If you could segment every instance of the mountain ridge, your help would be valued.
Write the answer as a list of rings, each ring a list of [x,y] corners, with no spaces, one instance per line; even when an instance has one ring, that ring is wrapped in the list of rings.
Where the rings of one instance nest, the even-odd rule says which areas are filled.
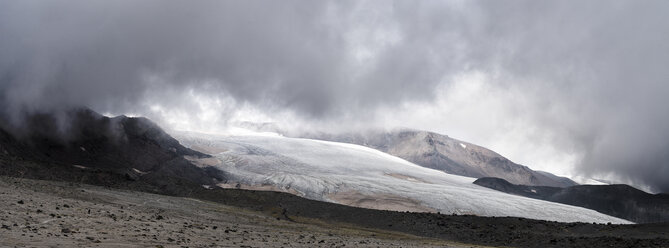
[[[330,134],[322,132],[300,134],[299,137],[333,141],[356,144],[374,148],[425,167],[440,170],[450,174],[479,178],[486,177],[499,177],[518,184],[563,187],[578,185],[569,178],[556,176],[547,172],[535,171],[526,166],[515,163],[489,149],[467,142],[454,139],[444,135],[433,132],[403,128],[390,131],[381,131],[375,130],[364,132],[357,132],[338,134]]]
[[[625,184],[601,185],[577,185],[564,188],[541,186],[537,186],[517,185],[500,178],[480,178],[473,182],[475,184],[511,194],[537,199],[592,209],[602,213],[640,223],[665,222],[669,221],[669,195],[665,194],[650,194]]]
[[[583,223],[563,223],[514,217],[486,217],[467,215],[448,215],[437,213],[412,213],[367,209],[311,200],[281,192],[212,188],[208,189],[177,174],[168,174],[158,171],[130,178],[123,173],[132,169],[134,165],[122,165],[105,158],[108,163],[84,164],[86,168],[75,167],[69,160],[63,161],[57,160],[44,154],[49,151],[82,152],[80,143],[66,143],[78,140],[60,141],[44,146],[53,150],[43,150],[31,147],[26,139],[20,140],[3,128],[0,128],[0,174],[8,176],[1,179],[12,185],[8,190],[15,193],[16,187],[26,187],[27,191],[51,189],[59,191],[69,188],[65,194],[71,196],[90,193],[88,184],[103,186],[105,190],[125,194],[130,190],[178,196],[188,202],[216,202],[221,207],[236,206],[266,218],[275,218],[284,225],[299,225],[311,223],[334,229],[341,225],[347,230],[359,228],[366,230],[382,230],[381,234],[391,232],[395,239],[397,233],[415,235],[421,238],[447,240],[482,245],[532,247],[564,247],[570,245],[612,247],[628,247],[633,244],[651,246],[668,245],[666,224],[640,225],[607,225]],[[150,127],[156,124],[147,123],[141,118],[118,117],[119,120],[129,119],[149,126],[148,130],[127,137],[135,143],[118,143],[124,146],[137,145],[145,151],[158,151],[162,153],[176,155],[180,149],[171,150],[168,144],[154,139],[160,132]],[[45,225],[37,218],[27,219],[34,216],[41,217],[30,206],[37,204],[39,199],[30,199],[31,195],[19,195],[17,199],[4,203],[15,208],[16,212],[37,229]],[[204,170],[181,159],[169,156],[175,160],[160,160],[161,167],[175,167],[187,170]],[[24,230],[11,226],[7,229],[3,226],[1,232],[27,242],[27,237],[21,236]],[[83,139],[85,148],[88,152],[95,151],[91,156],[105,156],[102,150],[95,150],[93,145],[103,140]],[[67,209],[82,215],[85,220],[92,220],[90,215],[85,215],[85,209],[70,205]],[[119,211],[132,214],[133,204]],[[159,219],[142,219],[146,223],[160,223]],[[107,166],[121,166],[122,170],[112,171]],[[20,177],[46,180],[28,182]],[[122,157],[129,149],[117,149]],[[161,213],[160,209],[150,208],[151,213]],[[32,141],[49,143],[37,137]],[[47,216],[52,210],[46,210],[41,215]],[[17,203],[18,199],[25,200],[25,204]],[[115,219],[108,219],[109,223],[117,223]],[[63,215],[65,221],[73,216]],[[202,212],[196,208],[187,211]],[[171,217],[162,213],[169,222]],[[108,242],[103,240],[99,245],[104,245]],[[57,128],[49,131],[58,132]],[[199,238],[191,235],[191,239]]]
[[[472,184],[476,178],[455,175],[424,167],[372,148],[353,144],[309,139],[277,136],[237,136],[215,135],[186,132],[175,136],[186,146],[207,146],[211,150],[221,151],[212,155],[216,161],[212,165],[228,174],[228,182],[222,187],[232,187],[254,189],[268,189],[290,193],[315,200],[338,203],[353,206],[385,210],[424,212],[438,212],[450,214],[471,214],[483,216],[512,216],[570,222],[580,221],[604,223],[628,223],[627,221],[601,214],[591,210],[508,195]]]
[[[208,168],[199,168],[182,157],[184,156],[207,157],[208,155],[181,146],[178,141],[170,136],[154,123],[147,119],[121,116],[111,118],[100,115],[88,109],[74,109],[58,115],[43,113],[26,116],[21,126],[15,126],[5,123],[0,124],[0,157],[3,175],[42,179],[81,176],[80,180],[93,184],[142,183],[147,187],[167,189],[176,193],[182,189],[175,185],[184,184],[213,185],[224,177],[221,172]],[[59,118],[65,118],[65,125],[59,123]],[[25,166],[27,159],[33,166]]]

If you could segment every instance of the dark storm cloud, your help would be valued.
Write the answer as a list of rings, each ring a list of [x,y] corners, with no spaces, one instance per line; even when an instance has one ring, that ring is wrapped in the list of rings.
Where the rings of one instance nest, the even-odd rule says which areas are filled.
[[[34,2],[3,2],[0,12],[0,55],[3,94],[9,109],[39,109],[72,105],[86,105],[94,108],[122,111],[137,103],[146,92],[166,89],[196,89],[230,94],[240,101],[265,102],[272,105],[294,109],[303,114],[319,117],[352,108],[363,108],[419,95],[423,97],[430,87],[439,82],[443,64],[424,62],[433,46],[423,48],[424,42],[407,42],[391,47],[364,63],[365,69],[360,69],[353,58],[360,44],[377,50],[376,45],[367,43],[366,32],[389,29],[385,26],[394,16],[393,10],[375,11],[376,5],[353,2],[277,1],[201,1],[195,2],[173,1],[72,1]],[[161,77],[159,85],[146,83],[149,76]],[[350,37],[348,30],[360,29],[361,37]]]
[[[564,144],[582,152],[583,158],[577,168],[580,172],[593,175],[611,175],[641,185],[646,184],[656,191],[669,191],[669,113],[669,70],[665,70],[669,62],[669,19],[665,14],[669,7],[669,3],[662,1],[616,1],[592,2],[532,2],[528,4],[518,5],[494,2],[497,6],[484,6],[485,16],[490,19],[484,40],[492,41],[482,47],[487,54],[497,54],[497,61],[482,60],[490,65],[502,65],[505,74],[510,75],[509,83],[513,84],[522,79],[532,82],[531,86],[538,90],[528,91],[531,102],[537,106],[528,115],[541,127],[567,137],[568,143]],[[560,116],[550,110],[557,108],[565,110]]]
[[[608,1],[604,2],[562,2],[550,4],[532,2],[527,5],[518,6],[512,5],[486,6],[491,20],[488,33],[493,34],[490,40],[498,42],[509,41],[499,62],[503,65],[506,72],[518,78],[529,79],[541,89],[534,92],[533,102],[541,106],[536,113],[529,113],[542,126],[555,130],[569,138],[575,148],[583,151],[583,159],[577,169],[586,174],[612,174],[616,177],[641,185],[646,184],[656,191],[669,191],[669,100],[669,70],[665,70],[669,62],[669,18],[664,14],[669,8],[669,3],[661,1]],[[559,116],[547,116],[546,111],[556,106],[566,109],[568,114]]]
[[[3,92],[11,108],[41,108],[55,106],[85,104],[100,108],[122,109],[137,102],[146,91],[164,88],[199,88],[205,80],[216,79],[218,85],[208,89],[229,91],[239,98],[254,100],[271,90],[273,94],[284,94],[276,101],[289,102],[312,93],[327,103],[328,96],[319,91],[336,80],[336,71],[342,47],[336,36],[338,27],[327,27],[320,18],[326,10],[327,4],[298,3],[201,1],[193,4],[181,1],[59,1],[38,3],[37,2],[4,2],[1,15],[2,85],[9,90]],[[163,85],[147,85],[145,79],[149,74],[167,78],[161,81]],[[318,111],[326,107],[324,103],[308,105],[307,111]]]
[[[88,106],[99,111],[147,113],[146,98],[162,106],[172,107],[187,103],[179,92],[191,91],[207,95],[224,95],[265,108],[291,110],[308,120],[336,120],[341,114],[366,119],[379,108],[389,109],[408,101],[433,101],[435,86],[449,82],[454,76],[474,71],[497,75],[492,86],[503,90],[512,86],[522,89],[525,113],[508,117],[509,121],[521,119],[533,124],[535,129],[555,134],[554,146],[577,153],[583,158],[577,169],[581,174],[610,175],[669,192],[669,113],[666,97],[669,93],[669,21],[666,14],[669,9],[667,1],[559,1],[554,2],[520,1],[443,2],[375,1],[82,1],[2,1],[0,5],[0,103],[5,114]]]

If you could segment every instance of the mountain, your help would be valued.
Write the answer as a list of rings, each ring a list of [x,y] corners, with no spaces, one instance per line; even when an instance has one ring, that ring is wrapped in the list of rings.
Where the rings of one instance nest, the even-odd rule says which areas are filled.
[[[560,203],[592,209],[602,213],[640,223],[666,222],[669,221],[669,195],[665,194],[650,194],[627,185],[622,184],[610,185],[581,185],[562,188],[555,187],[535,186],[518,185],[510,183],[504,179],[494,178],[480,178],[473,183],[479,185],[507,193],[517,195]]]
[[[627,221],[601,214],[591,210],[506,194],[472,184],[475,178],[454,175],[423,167],[371,148],[352,144],[299,138],[290,138],[278,136],[223,136],[185,132],[173,134],[179,141],[186,146],[210,153],[216,161],[200,159],[201,163],[215,166],[226,173],[227,181],[218,185],[222,187],[247,189],[283,191],[310,199],[366,208],[401,211],[434,212],[488,216],[511,216],[567,222],[628,223]]]
[[[5,200],[0,202],[5,215],[0,232],[0,246],[51,245],[113,246],[122,243],[136,245],[194,245],[205,242],[220,246],[243,245],[255,244],[246,239],[265,242],[265,238],[278,236],[272,230],[299,230],[290,236],[282,235],[275,243],[310,246],[331,245],[318,239],[348,239],[346,234],[356,234],[393,240],[408,238],[429,246],[450,246],[579,247],[663,247],[669,244],[667,224],[623,225],[594,224],[589,221],[623,223],[628,222],[588,210],[525,198],[505,208],[521,208],[515,212],[542,212],[546,216],[587,220],[589,223],[564,223],[513,217],[491,217],[451,214],[386,211],[354,207],[329,202],[317,201],[282,192],[219,188],[212,185],[231,185],[237,178],[208,165],[220,159],[184,147],[148,119],[121,117],[108,118],[87,110],[77,110],[65,113],[32,115],[21,125],[10,125],[5,118],[0,118],[0,190]],[[469,191],[468,187],[477,189],[469,192],[490,198],[488,205],[507,205],[515,197],[471,184],[472,179],[450,175],[452,185],[423,185],[419,190],[438,187],[453,188],[437,198],[449,198],[461,191]],[[354,150],[323,157],[339,164],[355,151],[370,151],[369,157],[390,157],[398,161],[408,162],[374,150],[349,144],[326,144]],[[212,138],[194,140],[202,150],[215,154],[229,152]],[[146,226],[134,235],[121,235],[134,226]],[[302,156],[298,146],[291,156],[308,158],[314,155],[307,152]],[[421,177],[404,177],[392,175],[385,176],[410,182]],[[269,163],[264,168],[271,171],[288,166]],[[527,202],[540,202],[545,208],[525,206]],[[299,235],[296,241],[289,239],[304,231],[312,233],[312,237]],[[244,166],[243,159],[238,162],[232,159],[225,164]],[[376,245],[380,243],[359,242],[355,246]],[[365,204],[374,203],[377,198],[371,198],[359,203]],[[365,157],[354,156],[349,158],[353,163]],[[256,155],[266,154],[261,150],[251,150]],[[291,143],[276,142],[275,146],[284,146]],[[206,239],[197,234],[211,235],[212,239]],[[278,148],[274,155],[287,153]],[[402,202],[406,199],[380,198]],[[499,200],[501,193],[508,200]],[[314,232],[323,229],[322,236]],[[247,222],[239,220],[252,216]],[[468,199],[461,199],[460,204],[466,203]],[[474,204],[481,204],[477,197]],[[434,180],[428,177],[421,180]]]
[[[477,178],[488,177],[502,178],[516,184],[562,187],[577,185],[574,181],[567,178],[556,176],[547,172],[534,171],[525,166],[517,164],[490,150],[480,146],[448,137],[448,136],[426,131],[403,129],[388,132],[374,131],[359,133],[333,134],[319,133],[309,133],[301,137],[309,138],[356,144],[370,147],[407,160],[414,163],[425,167],[442,171],[451,174]]]
[[[544,171],[535,170],[533,171],[548,178],[553,181],[558,182],[558,185],[561,185],[555,187],[565,187],[579,185],[579,183],[569,178],[565,177],[558,176],[548,172]],[[545,185],[537,185],[540,186],[547,186]]]
[[[77,181],[100,185],[132,184],[167,193],[177,193],[181,191],[184,184],[213,185],[223,179],[223,173],[212,168],[199,168],[183,157],[187,156],[205,158],[209,155],[186,148],[151,121],[145,118],[131,118],[123,116],[109,118],[86,109],[78,109],[59,114],[34,114],[25,118],[21,125],[12,125],[8,123],[0,123],[0,174],[5,175],[32,178]]]

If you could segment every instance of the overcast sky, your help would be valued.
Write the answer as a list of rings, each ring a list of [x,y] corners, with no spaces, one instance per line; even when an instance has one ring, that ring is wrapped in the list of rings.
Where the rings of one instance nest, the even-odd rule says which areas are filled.
[[[654,191],[669,192],[669,1],[253,1],[0,1],[0,105],[5,116],[17,116],[28,111],[52,111],[85,105],[102,113],[145,115],[167,128],[216,131],[235,121],[272,121],[292,127],[334,130],[404,127],[430,130],[491,148],[514,161],[538,169],[565,175],[615,179]]]

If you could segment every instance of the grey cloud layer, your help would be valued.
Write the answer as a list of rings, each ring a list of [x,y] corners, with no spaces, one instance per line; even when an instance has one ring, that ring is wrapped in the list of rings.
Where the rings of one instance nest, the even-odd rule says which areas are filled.
[[[248,102],[262,107],[293,110],[307,119],[332,120],[343,114],[364,118],[380,107],[392,107],[406,101],[433,101],[433,88],[459,74],[475,71],[499,75],[493,86],[502,90],[511,86],[524,89],[525,112],[508,119],[524,118],[546,132],[556,133],[555,146],[582,153],[583,160],[578,168],[582,173],[611,174],[637,183],[650,185],[654,190],[669,191],[669,115],[666,97],[669,93],[669,21],[666,15],[669,5],[666,1],[562,1],[558,2],[514,1],[451,2],[311,1],[53,1],[47,2],[3,1],[0,5],[0,103],[4,112],[12,114],[28,110],[49,110],[85,105],[100,111],[127,112],[148,112],[140,105],[149,93],[160,105],[179,105],[174,93],[189,90],[215,95],[226,94],[241,102]]]
[[[1,64],[5,96],[12,108],[41,108],[64,104],[84,104],[113,109],[124,108],[119,102],[135,103],[146,91],[165,87],[192,88],[226,92],[241,100],[256,102],[266,99],[272,104],[295,109],[305,114],[319,116],[352,107],[365,107],[415,96],[422,97],[441,77],[444,63],[424,61],[425,56],[432,56],[433,45],[424,48],[421,40],[402,43],[388,49],[361,66],[355,63],[359,42],[378,50],[377,44],[367,44],[366,32],[386,29],[394,14],[375,10],[375,5],[344,2],[203,1],[195,3],[179,1],[64,1],[35,4],[23,2],[4,3],[0,19],[3,36]],[[151,75],[161,77],[161,85],[148,85],[145,79]],[[350,37],[351,30],[360,30],[361,37]]]
[[[187,89],[205,87],[203,81],[217,80],[216,85],[205,85],[210,90],[226,90],[241,98],[254,100],[270,92],[286,96],[275,99],[289,102],[311,90],[317,91],[320,85],[330,85],[324,80],[335,80],[331,70],[336,70],[336,63],[342,48],[338,41],[327,36],[334,31],[320,28],[318,18],[326,6],[312,6],[307,2],[287,6],[270,2],[199,2],[194,5],[184,2],[136,1],[64,1],[36,4],[23,2],[7,4],[2,8],[3,38],[2,53],[3,83],[13,92],[5,91],[10,103],[41,107],[62,104],[92,104],[96,107],[123,108],[118,102],[136,103],[145,91],[171,87]],[[144,79],[150,75],[164,77],[160,85],[149,85]],[[283,84],[293,85],[292,90],[284,90]],[[321,45],[330,49],[321,49]]]
[[[666,2],[654,2],[609,1],[565,4],[516,6],[510,5],[491,7],[489,13],[524,13],[517,15],[504,15],[494,20],[490,33],[499,32],[499,36],[490,39],[496,41],[511,41],[506,49],[509,53],[500,57],[504,72],[511,76],[509,82],[520,79],[529,79],[532,83],[528,98],[536,105],[529,114],[539,126],[567,137],[570,142],[564,144],[582,152],[584,156],[579,168],[582,172],[596,174],[612,173],[620,178],[639,184],[648,184],[655,191],[669,191],[669,132],[669,105],[666,97],[669,93],[669,70],[663,69],[669,62],[669,19],[663,14],[669,7]]]

